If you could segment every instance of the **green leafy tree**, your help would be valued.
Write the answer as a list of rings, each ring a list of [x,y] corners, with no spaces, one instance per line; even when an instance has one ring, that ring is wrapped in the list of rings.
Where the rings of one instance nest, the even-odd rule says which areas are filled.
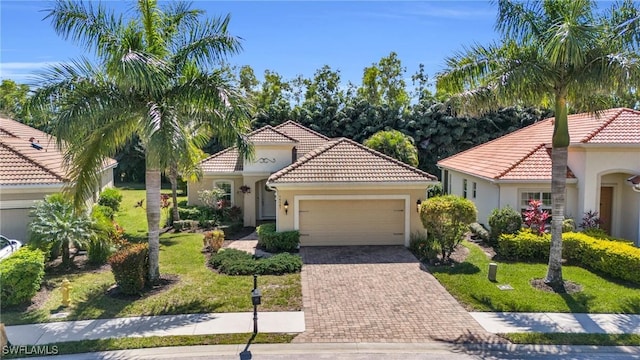
[[[637,26],[624,33],[620,33],[619,28],[638,15],[637,4],[631,1],[613,4],[608,12],[597,12],[593,1],[585,0],[548,0],[522,3],[505,0],[499,0],[496,28],[502,34],[502,43],[486,46],[476,45],[448,59],[446,68],[437,78],[437,88],[456,95],[452,100],[464,112],[485,112],[498,107],[522,103],[554,106],[555,114],[553,137],[549,139],[552,145],[552,238],[548,270],[544,282],[555,285],[562,285],[562,225],[565,214],[565,202],[567,151],[570,142],[567,116],[569,103],[581,104],[592,111],[600,110],[600,104],[593,101],[594,97],[617,92],[624,92],[631,87],[637,87],[640,61],[636,48],[638,41]]]
[[[37,202],[35,207],[30,214],[33,218],[29,225],[30,239],[34,244],[48,248],[55,253],[61,250],[62,256],[62,263],[64,267],[69,267],[71,263],[69,246],[73,244],[78,247],[85,247],[94,234],[93,222],[89,216],[83,211],[76,211],[71,200],[62,194],[54,194],[46,197],[45,200]]]
[[[460,243],[469,229],[469,225],[477,220],[477,210],[473,202],[458,196],[450,195],[432,197],[421,204],[420,211],[420,217],[423,224],[429,235],[433,237],[438,244],[441,251],[441,258],[442,262],[449,262],[451,254]]]
[[[239,40],[228,33],[229,16],[202,20],[203,11],[191,9],[189,3],[171,2],[160,8],[154,0],[139,0],[133,10],[134,17],[127,19],[97,4],[61,0],[56,2],[47,15],[57,33],[65,38],[70,38],[97,54],[98,64],[94,65],[85,60],[77,60],[70,64],[53,67],[41,75],[41,87],[34,96],[34,105],[45,106],[52,100],[59,117],[54,133],[65,152],[76,207],[82,207],[95,188],[105,157],[111,156],[134,136],[138,136],[145,155],[145,170],[149,253],[149,281],[154,282],[160,277],[159,262],[160,188],[161,172],[176,160],[169,154],[184,154],[196,145],[203,145],[212,134],[223,144],[236,145],[243,154],[250,156],[251,148],[244,136],[249,127],[248,105],[226,70],[220,68],[221,60],[241,50]]]
[[[373,105],[386,105],[396,110],[403,109],[409,105],[410,99],[406,89],[406,84],[404,77],[406,70],[402,65],[400,60],[395,52],[391,52],[389,56],[381,58],[378,63],[364,69],[362,85],[358,90],[358,95]]]
[[[392,157],[398,160],[415,167],[418,166],[418,153],[412,138],[396,130],[390,130],[388,131],[381,131],[374,134],[364,142],[364,145],[370,148]]]
[[[0,85],[0,114],[13,118],[22,118],[23,114],[24,106],[26,104],[29,91],[28,85],[24,84],[18,84],[14,81],[9,79],[3,79]]]

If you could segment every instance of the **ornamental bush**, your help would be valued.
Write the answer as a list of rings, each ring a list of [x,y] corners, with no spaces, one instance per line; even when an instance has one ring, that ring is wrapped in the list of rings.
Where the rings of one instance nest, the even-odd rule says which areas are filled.
[[[269,252],[288,252],[296,250],[299,245],[299,240],[300,236],[297,230],[292,231],[276,232],[276,224],[271,223],[258,226],[256,230],[258,237],[258,246]]]
[[[494,209],[488,218],[488,222],[490,227],[490,244],[496,245],[501,234],[515,234],[522,228],[522,216],[518,211],[508,206],[501,209]]]
[[[411,234],[410,238],[410,242],[409,249],[420,261],[425,262],[432,262],[437,260],[439,250],[438,245],[434,238],[428,234],[415,232]]]
[[[215,229],[217,230],[208,231],[203,233],[204,237],[203,242],[205,248],[214,253],[219,252],[217,251],[221,248],[224,242],[225,234],[222,230]]]
[[[476,222],[469,224],[469,229],[473,235],[474,235],[479,238],[486,243],[490,243],[490,234],[488,230],[481,224]]]
[[[211,266],[220,272],[229,275],[251,275],[255,274],[262,275],[279,275],[301,271],[302,263],[300,256],[284,253],[278,254],[268,258],[260,259],[255,259],[250,253],[235,249],[222,249],[210,258],[210,262]]]
[[[458,196],[448,195],[428,199],[420,206],[420,215],[422,222],[428,233],[432,234],[439,245],[441,253],[441,261],[448,262],[451,255],[456,247],[464,238],[470,224],[476,221],[477,215],[477,211],[474,203],[469,200]]]
[[[117,212],[121,203],[123,197],[119,190],[115,188],[106,188],[101,192],[99,196],[98,203],[100,205],[106,206],[110,208],[115,212]]]
[[[40,288],[41,283],[44,275],[44,268],[45,256],[44,252],[38,249],[31,249],[27,247],[23,247],[6,259],[0,262],[0,277],[1,281],[0,292],[0,304],[3,308],[7,306],[17,305],[31,300]]]
[[[528,261],[543,262],[548,260],[549,255],[551,234],[547,234],[539,235],[530,229],[524,229],[514,234],[504,234],[499,237],[498,244],[496,251],[497,255],[505,260],[516,261]]]
[[[144,288],[146,283],[146,276],[148,272],[148,244],[135,244],[124,247],[111,256],[109,260],[113,274],[121,292],[125,294],[129,294],[133,295],[140,294]]]
[[[300,256],[287,253],[281,253],[270,257],[257,260],[256,267],[256,273],[262,275],[281,275],[283,274],[300,272],[302,265],[302,261]]]

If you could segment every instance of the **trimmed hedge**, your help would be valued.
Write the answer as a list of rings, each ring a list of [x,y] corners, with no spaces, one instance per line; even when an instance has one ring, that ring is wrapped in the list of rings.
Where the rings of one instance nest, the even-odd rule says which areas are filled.
[[[471,224],[470,223],[469,228],[472,233],[473,234],[478,237],[486,243],[489,243],[490,239],[490,235],[489,231],[487,231],[482,224],[476,222]]]
[[[289,252],[298,249],[300,236],[298,230],[280,232],[276,232],[276,224],[271,223],[258,226],[256,230],[259,239],[258,242],[258,246],[263,248],[270,252]]]
[[[302,265],[302,261],[300,256],[284,253],[278,254],[268,258],[260,259],[255,259],[250,253],[235,249],[221,249],[219,252],[211,257],[210,262],[211,266],[222,273],[229,275],[251,275],[255,274],[262,275],[283,275],[281,274],[300,272]]]
[[[0,277],[1,281],[0,292],[0,303],[3,307],[17,305],[31,300],[40,288],[41,283],[44,276],[44,268],[45,256],[44,252],[38,249],[32,249],[23,247],[6,259],[0,262]]]
[[[615,278],[635,283],[640,284],[640,249],[628,243],[597,239],[583,233],[569,232],[563,234],[563,257],[570,263],[606,274]],[[501,236],[497,250],[498,255],[506,260],[521,261],[537,261],[544,262],[548,260],[551,237],[550,233],[540,236],[524,230],[516,234],[506,234]]]
[[[198,228],[199,222],[195,220],[182,220],[178,221],[174,221],[173,224],[174,230],[178,232],[185,231],[194,230]]]
[[[122,293],[135,295],[141,293],[145,286],[148,269],[148,244],[136,244],[124,247],[109,258],[109,263],[111,267],[114,277],[119,288]]]

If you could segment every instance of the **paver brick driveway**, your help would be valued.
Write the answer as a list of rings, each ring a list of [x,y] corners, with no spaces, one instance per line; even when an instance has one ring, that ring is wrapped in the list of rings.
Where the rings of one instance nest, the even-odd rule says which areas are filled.
[[[305,247],[300,250],[304,265],[302,271],[303,306],[305,313],[306,331],[295,338],[293,342],[425,342],[434,340],[461,341],[487,339],[491,337],[438,282],[431,274],[421,269],[420,262],[403,246],[354,246],[350,247]]]

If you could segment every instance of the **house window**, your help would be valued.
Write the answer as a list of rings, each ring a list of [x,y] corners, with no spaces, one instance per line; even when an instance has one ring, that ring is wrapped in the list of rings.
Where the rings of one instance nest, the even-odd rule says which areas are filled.
[[[477,195],[477,184],[478,183],[474,182],[472,184],[472,197],[475,199]]]
[[[463,198],[465,198],[466,200],[467,196],[468,183],[467,179],[463,179]]]
[[[232,206],[233,204],[233,183],[232,181],[224,180],[219,180],[214,182],[214,186],[217,188],[222,190],[223,192],[221,199],[227,202],[228,206]]]
[[[530,200],[535,200],[542,201],[541,210],[547,210],[550,214],[552,209],[551,198],[551,192],[544,192],[541,191],[537,192],[522,192],[521,195],[520,207],[522,211],[527,210]]]
[[[444,194],[449,194],[450,192],[449,183],[450,185],[449,172],[448,170],[444,170],[443,179],[443,190]]]

